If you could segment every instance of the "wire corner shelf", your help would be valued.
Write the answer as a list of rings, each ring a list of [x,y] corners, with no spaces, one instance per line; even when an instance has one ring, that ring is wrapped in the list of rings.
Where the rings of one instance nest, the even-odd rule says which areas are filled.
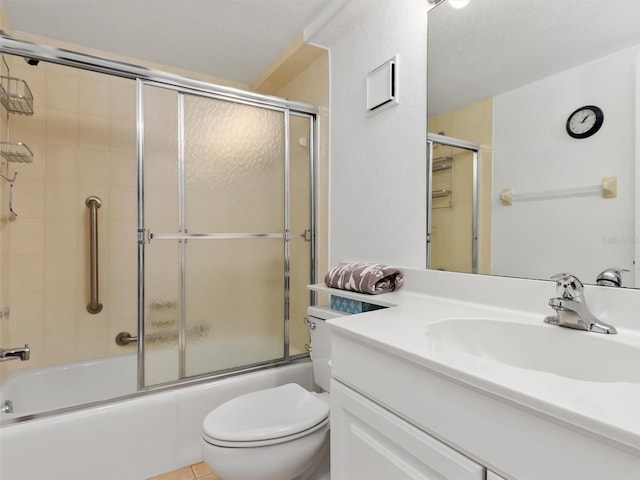
[[[9,162],[22,163],[33,163],[33,154],[26,144],[19,142],[4,142],[0,142],[0,156]]]
[[[432,171],[437,172],[452,169],[453,165],[452,164],[453,157],[448,156],[443,157],[435,158],[432,163]]]
[[[447,189],[441,189],[439,190],[434,190],[432,193],[432,198],[445,198],[449,197],[452,193],[452,191]]]
[[[33,95],[29,87],[25,81],[21,79],[8,76],[0,76],[0,102],[9,113],[15,113],[23,115],[31,115],[34,113],[33,100]]]

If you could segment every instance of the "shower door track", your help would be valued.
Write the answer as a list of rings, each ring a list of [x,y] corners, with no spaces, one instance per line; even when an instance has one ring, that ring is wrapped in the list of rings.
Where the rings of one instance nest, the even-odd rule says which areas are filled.
[[[138,79],[153,82],[157,82],[168,88],[181,87],[190,89],[206,95],[212,94],[242,102],[252,102],[264,107],[279,107],[295,112],[307,113],[316,116],[320,112],[319,107],[306,103],[293,101],[282,98],[243,90],[232,87],[218,85],[159,70],[101,57],[17,39],[0,30],[0,52],[44,61],[134,80]]]

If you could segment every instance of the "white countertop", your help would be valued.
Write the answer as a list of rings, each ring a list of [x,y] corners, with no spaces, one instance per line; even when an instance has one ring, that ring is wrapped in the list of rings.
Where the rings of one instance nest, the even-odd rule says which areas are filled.
[[[452,349],[432,348],[425,333],[426,325],[448,319],[489,319],[540,324],[543,318],[539,312],[531,313],[511,308],[455,299],[404,289],[389,294],[369,295],[331,289],[323,285],[312,285],[310,289],[376,304],[394,307],[360,314],[349,315],[329,321],[335,332],[357,338],[385,351],[404,358],[474,389],[543,414],[551,419],[613,443],[640,456],[640,383],[583,381],[546,372],[520,368]],[[545,324],[547,328],[558,329],[558,335],[596,335],[601,341],[640,346],[640,331],[626,328],[618,328],[618,335],[605,335],[583,332]],[[592,358],[568,360],[583,362],[586,370],[591,362],[598,362],[598,352],[592,352]],[[542,292],[547,293],[547,288],[543,283]],[[543,305],[541,312],[549,308]],[[640,371],[640,356],[637,367]]]

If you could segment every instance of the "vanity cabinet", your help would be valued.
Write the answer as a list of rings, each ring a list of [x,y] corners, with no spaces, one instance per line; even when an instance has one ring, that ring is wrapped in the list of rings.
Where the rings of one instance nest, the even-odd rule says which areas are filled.
[[[527,406],[522,396],[514,400],[485,390],[472,376],[458,372],[453,377],[440,364],[421,359],[401,349],[389,347],[381,340],[373,340],[351,331],[347,320],[337,319],[332,322],[331,456],[332,460],[332,480],[377,479],[483,479],[500,480],[491,470],[510,480],[603,480],[626,480],[640,478],[640,458],[630,449],[621,444],[583,430],[566,420],[567,413],[554,417]]]
[[[434,438],[337,381],[332,380],[331,387],[332,436],[331,441],[332,472],[331,476],[333,480],[362,479],[425,480],[485,480],[485,468],[457,452]]]

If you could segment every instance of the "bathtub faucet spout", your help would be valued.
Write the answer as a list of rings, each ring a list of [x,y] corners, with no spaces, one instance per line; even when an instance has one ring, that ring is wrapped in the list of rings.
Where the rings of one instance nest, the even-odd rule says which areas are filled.
[[[25,346],[16,348],[7,348],[9,349],[0,348],[0,362],[7,361],[15,359],[19,359],[23,361],[29,360],[30,356],[30,348],[28,344],[25,344]]]

